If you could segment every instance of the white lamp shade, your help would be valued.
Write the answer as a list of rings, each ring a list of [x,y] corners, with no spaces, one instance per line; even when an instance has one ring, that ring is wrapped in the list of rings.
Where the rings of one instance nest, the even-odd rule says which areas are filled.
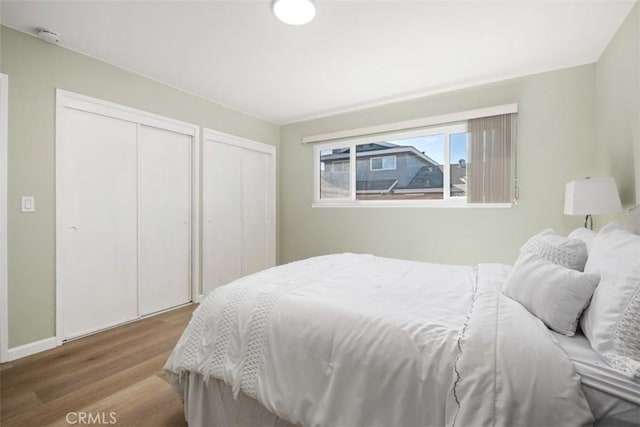
[[[276,17],[283,22],[292,25],[303,25],[308,23],[314,18],[316,11],[314,0],[274,0],[272,4],[272,9]]]
[[[588,178],[572,181],[566,184],[564,213],[568,215],[594,215],[611,214],[621,212],[622,208],[615,181],[612,177],[605,177],[601,178]]]

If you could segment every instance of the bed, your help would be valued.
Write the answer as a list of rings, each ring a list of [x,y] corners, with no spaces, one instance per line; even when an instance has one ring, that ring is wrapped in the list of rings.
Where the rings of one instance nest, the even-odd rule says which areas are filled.
[[[571,337],[552,332],[554,338],[572,361],[581,378],[582,388],[594,417],[600,426],[640,426],[640,381],[630,378],[611,368],[591,347],[587,339],[581,334]]]
[[[604,374],[609,365],[595,353],[583,335],[556,334],[548,327],[555,322],[510,296],[507,285],[515,280],[514,270],[518,268],[500,264],[469,266],[439,265],[358,254],[336,254],[307,259],[260,272],[216,289],[203,300],[165,366],[168,378],[184,402],[186,419],[192,426],[319,426],[536,425],[638,425],[640,410],[638,379],[616,369]],[[579,317],[591,296],[579,303]],[[577,276],[597,273],[570,273]],[[576,318],[572,328],[579,329]]]

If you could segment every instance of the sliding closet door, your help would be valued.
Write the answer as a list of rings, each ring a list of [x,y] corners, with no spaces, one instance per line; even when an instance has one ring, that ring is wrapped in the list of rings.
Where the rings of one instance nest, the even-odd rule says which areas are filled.
[[[260,271],[272,266],[271,257],[271,201],[273,197],[273,180],[271,179],[272,155],[259,151],[245,149],[243,154],[242,181],[243,185],[242,194],[242,274],[246,275]]]
[[[195,289],[199,287],[198,261],[199,257],[198,197],[193,197],[198,191],[198,126],[120,105],[58,89],[56,96],[56,337],[59,343],[189,302]]]
[[[191,151],[192,137],[162,129],[140,125],[138,145],[139,183],[139,244],[140,314],[145,315],[179,305],[190,301],[190,257]]]
[[[205,224],[203,272],[203,293],[206,294],[217,287],[236,279],[242,276],[242,168],[243,148],[227,144],[205,140],[204,147],[204,220]]]
[[[58,280],[62,301],[56,310],[62,310],[62,339],[72,338],[136,318],[137,311],[136,168],[136,124],[126,121],[68,108],[58,122],[61,138],[57,140],[58,208]]]
[[[217,287],[241,277],[274,266],[275,250],[274,208],[275,200],[275,147],[212,131],[205,130],[204,145],[204,223],[205,227],[203,265],[203,293],[206,294]]]

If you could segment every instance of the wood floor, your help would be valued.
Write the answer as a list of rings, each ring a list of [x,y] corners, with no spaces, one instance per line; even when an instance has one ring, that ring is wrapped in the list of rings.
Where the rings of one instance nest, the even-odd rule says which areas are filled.
[[[1,427],[16,426],[80,425],[153,426],[186,426],[182,403],[167,381],[162,369],[171,351],[188,322],[196,305],[191,305],[74,341],[48,351],[0,365],[0,423]]]

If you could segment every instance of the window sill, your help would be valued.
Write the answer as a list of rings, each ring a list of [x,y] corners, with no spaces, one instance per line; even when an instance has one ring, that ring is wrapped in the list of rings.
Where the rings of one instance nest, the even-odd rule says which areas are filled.
[[[468,203],[465,201],[449,200],[445,201],[441,200],[392,200],[394,201],[387,200],[375,201],[371,200],[361,201],[317,201],[312,203],[312,208],[468,208],[477,209],[496,208],[500,209],[513,207],[515,203]]]

